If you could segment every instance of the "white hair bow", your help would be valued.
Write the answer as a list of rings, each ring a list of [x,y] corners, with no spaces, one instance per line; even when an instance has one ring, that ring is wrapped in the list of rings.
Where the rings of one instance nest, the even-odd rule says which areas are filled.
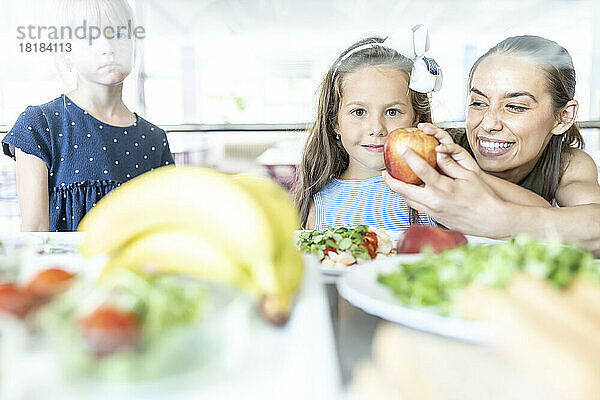
[[[411,73],[409,87],[416,92],[427,93],[440,90],[443,79],[442,71],[434,59],[425,57],[425,53],[430,49],[429,36],[427,27],[422,24],[412,27],[408,33],[405,30],[399,31],[389,36],[381,43],[370,43],[356,47],[341,58],[338,65],[353,54],[364,49],[380,46],[392,49],[413,61],[413,67]]]

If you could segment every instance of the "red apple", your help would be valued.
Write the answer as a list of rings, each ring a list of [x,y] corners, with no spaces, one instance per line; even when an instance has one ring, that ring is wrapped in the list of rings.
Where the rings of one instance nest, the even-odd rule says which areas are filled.
[[[436,166],[436,153],[435,148],[439,143],[435,137],[426,134],[421,130],[414,128],[402,128],[392,131],[388,136],[384,148],[384,159],[386,167],[391,176],[397,179],[410,184],[421,184],[422,182],[399,154],[399,146],[405,146],[410,148],[420,156],[430,165],[435,168]]]
[[[397,244],[397,253],[401,254],[414,253],[419,253],[425,247],[431,247],[436,254],[446,249],[457,247],[467,243],[466,237],[459,231],[443,229],[438,227],[416,225],[412,225],[401,236]]]

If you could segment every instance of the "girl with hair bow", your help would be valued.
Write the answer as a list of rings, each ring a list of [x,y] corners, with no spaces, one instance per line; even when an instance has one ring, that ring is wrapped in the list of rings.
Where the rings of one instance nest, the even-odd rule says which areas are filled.
[[[399,32],[386,38],[370,37],[353,44],[340,55],[330,68],[321,83],[316,120],[309,133],[299,168],[299,178],[294,188],[294,197],[301,214],[302,227],[306,229],[320,229],[350,225],[366,224],[393,231],[402,231],[415,222],[435,224],[427,215],[409,209],[403,197],[391,191],[385,184],[380,171],[385,169],[383,149],[388,133],[398,128],[412,127],[421,122],[431,122],[431,111],[428,93],[441,88],[442,74],[435,61],[423,56],[429,47],[428,30],[421,24],[411,29]]]

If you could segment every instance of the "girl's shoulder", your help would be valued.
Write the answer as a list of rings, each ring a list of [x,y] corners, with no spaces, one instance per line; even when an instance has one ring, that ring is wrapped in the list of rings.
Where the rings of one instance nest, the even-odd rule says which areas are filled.
[[[153,124],[142,117],[140,116],[136,113],[137,119],[136,123],[139,129],[146,130],[151,132],[155,132],[159,134],[166,134],[166,132],[161,128],[154,124]]]
[[[31,105],[27,106],[25,110],[18,116],[17,122],[39,122],[41,118],[47,119],[46,117],[51,114],[56,113],[60,113],[61,109],[62,101],[62,96],[50,101],[46,103],[38,105]]]

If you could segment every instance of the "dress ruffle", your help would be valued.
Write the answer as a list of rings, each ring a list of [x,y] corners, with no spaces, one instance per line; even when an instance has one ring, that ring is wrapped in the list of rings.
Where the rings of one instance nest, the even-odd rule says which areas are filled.
[[[76,182],[63,186],[53,187],[49,193],[50,217],[50,226],[55,226],[57,231],[75,231],[86,213],[98,203],[102,197],[109,194],[122,183],[114,180],[89,180],[87,181]]]

